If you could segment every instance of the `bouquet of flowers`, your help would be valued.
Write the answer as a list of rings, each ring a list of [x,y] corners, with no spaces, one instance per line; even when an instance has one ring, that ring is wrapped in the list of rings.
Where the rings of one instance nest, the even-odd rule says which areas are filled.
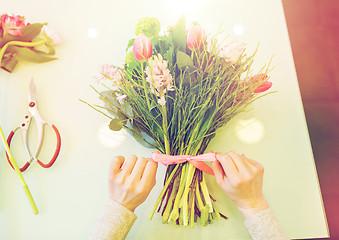
[[[54,45],[61,43],[61,37],[56,31],[48,27],[45,22],[44,24],[38,23],[31,24],[29,23],[25,23],[25,17],[18,15],[0,14],[0,64],[1,68],[9,72],[12,72],[20,59],[32,62],[41,63],[50,61],[57,58],[51,56],[55,54]]]
[[[267,94],[261,94],[271,87],[272,83],[268,81],[269,64],[261,69],[257,74],[253,75],[251,67],[255,53],[246,57],[244,45],[227,39],[219,39],[220,31],[216,34],[207,36],[201,26],[196,23],[186,29],[184,16],[175,26],[168,28],[166,35],[159,36],[160,24],[156,18],[142,18],[136,28],[136,38],[129,41],[124,65],[120,67],[107,64],[103,66],[97,80],[102,82],[107,91],[99,91],[93,88],[104,102],[104,106],[88,104],[111,119],[109,127],[114,131],[118,131],[123,128],[128,130],[138,142],[158,150],[152,153],[152,159],[167,165],[164,187],[152,211],[151,219],[156,210],[161,213],[163,223],[173,223],[179,225],[192,226],[200,218],[200,225],[206,225],[217,219],[224,217],[216,208],[215,201],[209,193],[203,172],[213,175],[213,170],[202,161],[215,161],[215,153],[204,153],[209,143],[219,129],[256,99]]]

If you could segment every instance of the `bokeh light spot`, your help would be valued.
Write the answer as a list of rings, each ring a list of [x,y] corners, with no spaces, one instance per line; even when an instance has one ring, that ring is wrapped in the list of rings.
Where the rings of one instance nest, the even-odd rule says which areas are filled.
[[[256,118],[251,118],[249,119],[245,119],[247,120],[242,119],[238,121],[235,127],[236,135],[240,141],[241,141],[248,144],[254,144],[260,141],[264,136],[265,129],[263,123]]]

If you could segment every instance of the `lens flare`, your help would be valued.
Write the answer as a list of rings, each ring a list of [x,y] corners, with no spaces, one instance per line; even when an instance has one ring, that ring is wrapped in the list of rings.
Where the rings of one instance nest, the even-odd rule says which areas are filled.
[[[238,121],[235,127],[236,136],[237,136],[239,140],[245,143],[249,144],[253,144],[257,143],[264,137],[265,129],[263,123],[256,118],[252,117],[254,118],[246,119],[247,120],[242,119]]]

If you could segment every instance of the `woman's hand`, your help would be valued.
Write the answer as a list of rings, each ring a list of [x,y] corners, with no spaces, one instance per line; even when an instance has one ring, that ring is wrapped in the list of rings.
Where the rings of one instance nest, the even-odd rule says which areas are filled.
[[[138,206],[144,202],[148,196],[151,190],[154,186],[156,182],[156,178],[155,178],[158,165],[150,159],[146,159],[142,157],[138,158],[137,156],[133,155],[126,159],[122,156],[118,156],[113,159],[110,166],[109,173],[109,197],[113,200],[118,202],[132,211]]]
[[[268,208],[268,204],[263,195],[262,190],[264,169],[262,165],[255,161],[247,158],[243,154],[241,156],[234,152],[228,152],[230,153],[216,155],[218,161],[212,162],[212,167],[214,171],[217,183],[225,192],[236,205],[245,218],[247,218],[259,211]]]

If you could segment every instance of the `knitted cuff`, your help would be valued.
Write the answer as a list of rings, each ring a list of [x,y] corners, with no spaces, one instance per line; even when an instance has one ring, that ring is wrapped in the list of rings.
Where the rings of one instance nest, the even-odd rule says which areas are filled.
[[[102,211],[96,223],[94,230],[91,235],[89,239],[102,240],[107,239],[120,240],[125,239],[129,231],[137,218],[137,216],[131,211],[119,203],[109,198],[108,198],[105,203]]]
[[[269,208],[262,210],[253,215],[244,221],[245,226],[247,229],[253,240],[284,240],[289,239],[284,232],[274,215],[272,210]]]

